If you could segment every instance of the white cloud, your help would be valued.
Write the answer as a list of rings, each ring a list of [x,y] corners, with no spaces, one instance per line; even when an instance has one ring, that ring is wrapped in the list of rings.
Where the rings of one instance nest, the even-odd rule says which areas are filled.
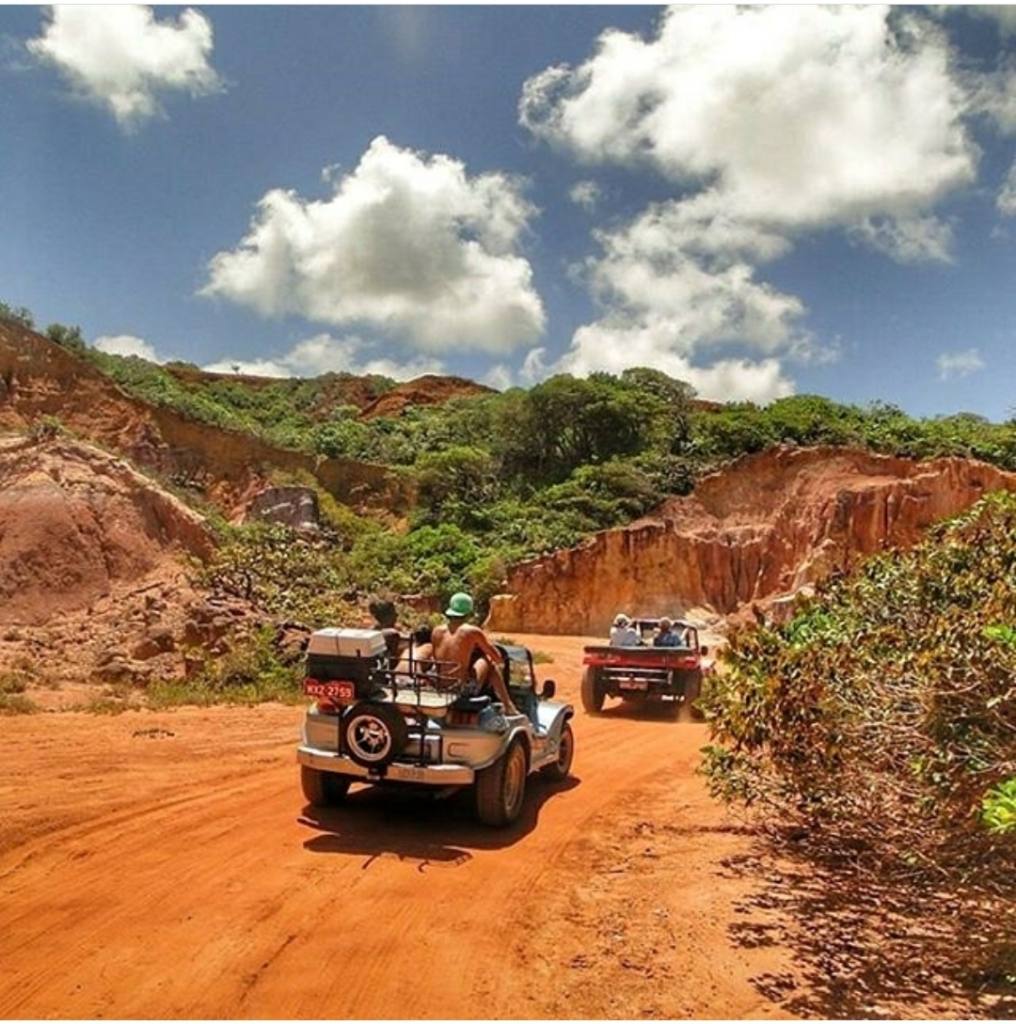
[[[370,354],[368,345],[360,338],[352,336],[338,338],[326,333],[321,333],[298,343],[284,355],[274,358],[248,360],[224,358],[203,367],[206,371],[272,377],[311,377],[330,372],[342,372],[358,375],[376,374],[399,380],[406,380],[430,373],[442,373],[444,368],[440,361],[431,357],[419,356],[404,362]]]
[[[503,391],[512,387],[514,383],[514,375],[510,367],[503,363],[499,363],[492,366],[482,378],[480,382],[499,391]]]
[[[1010,168],[996,199],[996,206],[1002,214],[1008,216],[1016,216],[1016,160]]]
[[[519,181],[498,172],[469,177],[463,164],[445,155],[427,156],[375,138],[352,173],[334,180],[334,194],[326,200],[307,200],[293,192],[275,188],[261,199],[249,231],[235,249],[218,253],[211,261],[203,294],[223,296],[266,315],[298,314],[314,321],[339,325],[360,322],[401,335],[420,348],[434,353],[461,346],[502,353],[541,335],[546,321],[542,303],[532,284],[532,266],[519,252],[520,239],[535,209],[523,196]]]
[[[49,19],[40,35],[25,44],[36,58],[54,65],[79,95],[108,108],[121,126],[128,129],[161,112],[158,97],[161,92],[181,91],[195,97],[221,89],[221,82],[209,62],[213,46],[212,25],[206,17],[192,9],[185,9],[177,19],[156,20],[151,7],[136,5],[112,6],[60,5],[51,8]]]
[[[900,263],[938,262],[951,263],[952,229],[948,223],[933,215],[898,218],[867,218],[850,230],[852,236],[887,254]]]
[[[566,372],[583,377],[596,370],[618,373],[629,367],[648,366],[690,383],[703,398],[726,401],[751,401],[762,403],[794,393],[793,383],[785,375],[778,358],[756,360],[741,358],[725,358],[707,365],[699,365],[693,362],[682,338],[674,335],[674,325],[666,320],[649,322],[599,322],[581,327],[575,333],[570,349],[553,365],[544,369],[548,373]]]
[[[991,72],[969,72],[964,77],[968,98],[968,108],[971,113],[984,115],[995,129],[1004,136],[1016,133],[1016,58],[1011,55]]]
[[[715,193],[727,215],[790,228],[852,222],[871,215],[908,215],[973,178],[977,153],[963,126],[964,93],[950,73],[950,51],[944,35],[928,21],[906,16],[891,19],[885,7],[779,6],[694,6],[670,8],[653,40],[611,29],[601,36],[595,54],[578,68],[554,67],[526,81],[520,105],[521,121],[535,133],[591,162],[648,163],[677,183],[697,182]]]
[[[602,198],[602,190],[596,182],[589,180],[582,180],[575,183],[569,191],[569,197],[572,202],[587,210],[594,210]]]
[[[167,360],[158,355],[154,347],[144,339],[131,335],[124,335],[108,336],[104,335],[96,338],[93,342],[93,347],[104,353],[127,357],[134,356],[156,363],[161,363]]]
[[[977,348],[970,348],[965,350],[949,353],[942,353],[937,357],[936,362],[940,380],[946,380],[958,377],[965,377],[984,368],[985,364]]]
[[[975,178],[978,151],[963,122],[970,108],[970,89],[955,72],[945,33],[926,18],[884,7],[703,5],[669,8],[651,39],[616,30],[606,31],[585,63],[550,67],[525,82],[519,106],[520,120],[533,134],[591,164],[613,163],[654,169],[674,186],[675,198],[647,209],[628,223],[596,234],[602,251],[585,265],[585,276],[603,311],[599,319],[578,329],[557,368],[584,372],[643,364],[681,375],[713,397],[775,398],[792,390],[783,360],[829,357],[800,327],[804,304],[759,279],[758,266],[786,254],[801,233],[837,226],[901,262],[950,260],[951,226],[930,212],[936,201]],[[720,342],[742,349],[710,366],[702,358]]]

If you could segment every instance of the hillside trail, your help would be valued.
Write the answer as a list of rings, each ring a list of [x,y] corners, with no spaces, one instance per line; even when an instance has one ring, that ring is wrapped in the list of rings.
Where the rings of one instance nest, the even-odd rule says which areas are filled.
[[[300,797],[294,749],[302,709],[291,707],[183,709],[106,717],[74,713],[29,716],[0,723],[0,1017],[786,1017],[787,1009],[765,995],[767,978],[795,985],[791,952],[777,943],[735,941],[747,924],[739,904],[754,883],[728,866],[750,850],[751,833],[711,800],[695,771],[705,727],[617,709],[590,718],[577,706],[582,637],[515,636],[554,660],[537,672],[557,679],[561,696],[576,703],[574,779],[557,786],[533,779],[521,821],[505,831],[475,825],[464,800],[438,801],[354,788],[345,807],[314,812]]]

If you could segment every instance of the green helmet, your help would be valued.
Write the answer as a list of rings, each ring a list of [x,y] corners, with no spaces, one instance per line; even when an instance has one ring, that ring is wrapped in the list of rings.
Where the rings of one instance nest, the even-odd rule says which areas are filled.
[[[469,594],[462,592],[458,592],[452,596],[445,614],[448,617],[464,618],[472,615],[474,608],[473,600]]]

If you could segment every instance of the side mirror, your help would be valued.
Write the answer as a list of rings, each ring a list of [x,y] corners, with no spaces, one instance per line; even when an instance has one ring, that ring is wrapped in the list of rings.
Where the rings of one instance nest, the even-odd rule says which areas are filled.
[[[549,700],[553,698],[556,692],[556,682],[552,679],[546,679],[540,694],[540,699]]]
[[[700,647],[700,654],[703,656],[707,656],[709,652],[709,647],[704,645]]]

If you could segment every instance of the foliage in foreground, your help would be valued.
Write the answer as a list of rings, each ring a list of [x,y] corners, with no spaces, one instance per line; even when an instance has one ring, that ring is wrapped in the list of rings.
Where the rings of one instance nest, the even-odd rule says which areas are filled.
[[[951,874],[989,886],[1012,885],[1016,875],[1016,830],[1012,829],[1016,770],[1016,495],[990,494],[962,516],[934,529],[915,550],[872,558],[854,575],[831,582],[786,625],[745,629],[733,635],[722,674],[704,700],[715,743],[707,749],[706,772],[715,791],[725,797],[777,806],[909,873]]]
[[[852,575],[829,583],[787,625],[746,628],[732,636],[724,672],[702,699],[713,734],[702,765],[715,795],[755,806],[776,835],[795,840],[780,847],[785,855],[807,859],[823,890],[801,923],[820,981],[834,996],[835,1014],[867,1016],[872,1008],[863,998],[873,983],[902,997],[957,994],[980,1015],[985,1007],[1016,1008],[1016,941],[1010,905],[1016,886],[1016,494],[988,495],[964,515],[933,530],[923,543],[908,553],[877,556]],[[847,918],[853,920],[849,953],[833,955]],[[832,927],[824,915],[845,889],[851,892]]]

